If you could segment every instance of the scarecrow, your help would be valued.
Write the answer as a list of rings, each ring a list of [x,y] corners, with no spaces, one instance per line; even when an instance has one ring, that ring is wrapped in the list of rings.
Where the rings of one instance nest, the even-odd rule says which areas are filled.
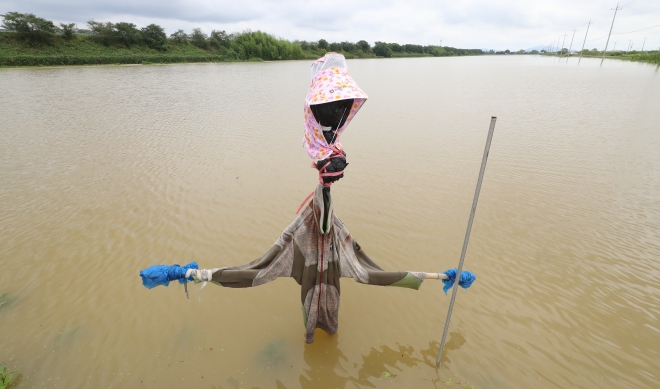
[[[445,284],[445,293],[453,284],[456,278],[456,270],[452,269],[442,273],[432,273],[401,271],[385,271],[374,262],[352,236],[342,221],[335,215],[331,193],[331,185],[343,177],[347,165],[345,152],[339,140],[343,132],[368,98],[350,76],[345,59],[341,54],[329,53],[312,64],[311,71],[312,80],[304,105],[304,135],[302,142],[308,154],[314,161],[311,165],[319,171],[319,184],[298,209],[298,216],[284,231],[270,249],[258,259],[243,265],[200,270],[195,262],[182,267],[162,265],[153,266],[140,272],[145,286],[150,288],[177,280],[184,284],[188,281],[201,282],[203,288],[208,282],[225,287],[240,288],[259,286],[281,277],[292,277],[301,287],[301,299],[307,344],[314,342],[314,329],[319,328],[333,335],[338,331],[338,313],[340,297],[340,278],[351,278],[362,284],[403,287],[417,290],[425,279],[441,279]],[[469,287],[476,278],[473,274],[463,271],[458,284],[465,288]]]

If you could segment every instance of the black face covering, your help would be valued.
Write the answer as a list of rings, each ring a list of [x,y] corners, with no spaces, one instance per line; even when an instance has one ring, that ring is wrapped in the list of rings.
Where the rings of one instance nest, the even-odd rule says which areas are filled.
[[[323,134],[328,144],[332,144],[336,139],[336,130],[344,125],[355,99],[348,99],[333,102],[311,105],[310,108],[317,122],[324,127],[331,127],[331,130],[323,131]]]

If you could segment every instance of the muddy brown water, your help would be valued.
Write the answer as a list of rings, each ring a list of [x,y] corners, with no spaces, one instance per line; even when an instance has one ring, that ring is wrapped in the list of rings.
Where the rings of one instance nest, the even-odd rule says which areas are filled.
[[[309,62],[11,69],[0,70],[0,296],[0,362],[20,370],[20,387],[55,388],[264,388],[445,387],[447,383],[477,388],[660,388],[660,73],[654,65],[585,59],[579,64],[534,56],[480,57],[348,61],[352,75],[370,98],[342,137],[350,163],[345,178],[332,187],[337,213],[360,244],[384,269],[440,272],[457,265],[491,114],[499,117],[465,265],[479,277],[471,289],[459,291],[442,368],[435,369],[434,362],[449,302],[440,282],[426,281],[419,291],[367,286],[343,279],[339,331],[334,337],[318,331],[315,344],[305,345],[298,284],[288,278],[255,288],[236,290],[209,285],[200,293],[193,286],[189,302],[179,284],[148,290],[141,285],[138,271],[152,264],[197,261],[206,268],[246,263],[266,251],[295,216],[294,211],[318,181],[302,146],[302,104],[309,81]]]

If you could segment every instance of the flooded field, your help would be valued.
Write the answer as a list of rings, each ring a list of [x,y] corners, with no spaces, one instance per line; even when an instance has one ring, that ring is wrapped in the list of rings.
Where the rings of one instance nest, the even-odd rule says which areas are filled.
[[[369,255],[386,270],[443,271],[457,265],[491,114],[499,117],[464,268],[479,275],[471,289],[459,291],[442,368],[434,365],[449,301],[440,282],[426,281],[419,291],[361,285],[343,278],[338,335],[330,336],[318,330],[315,343],[305,345],[299,287],[291,278],[254,288],[192,287],[190,302],[178,284],[147,290],[141,284],[138,271],[153,264],[197,262],[204,268],[243,264],[265,253],[294,218],[296,208],[318,182],[302,144],[302,105],[309,83],[309,62],[7,69],[0,71],[0,363],[19,370],[19,388],[441,388],[449,384],[469,388],[660,388],[660,71],[652,65],[590,59],[568,61],[532,56],[349,60],[350,73],[370,98],[341,138],[351,166],[332,189],[336,212]]]

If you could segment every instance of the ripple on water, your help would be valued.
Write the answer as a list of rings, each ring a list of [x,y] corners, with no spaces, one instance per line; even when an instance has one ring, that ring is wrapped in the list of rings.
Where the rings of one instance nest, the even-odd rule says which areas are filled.
[[[245,291],[206,287],[201,303],[186,300],[179,285],[147,291],[140,284],[137,271],[152,264],[198,262],[205,268],[245,263],[263,254],[295,216],[293,212],[318,180],[301,146],[301,104],[309,83],[307,62],[6,70],[0,73],[3,112],[0,139],[0,295],[7,292],[12,302],[0,307],[0,343],[25,376],[24,384],[41,385],[54,376],[71,386],[101,385],[179,387],[179,381],[219,386],[312,387],[321,379],[331,386],[436,387],[447,382],[494,388],[612,387],[650,388],[659,386],[660,274],[660,153],[658,78],[652,67],[614,61],[601,68],[587,59],[578,67],[530,56],[522,58],[453,58],[350,61],[351,73],[371,97],[343,137],[350,164],[345,178],[332,188],[337,212],[363,248],[387,270],[442,271],[456,265],[460,251],[490,115],[499,117],[465,266],[480,277],[473,288],[459,293],[442,368],[435,370],[434,361],[449,300],[438,283],[426,282],[420,291],[370,287],[343,280],[339,335],[317,334],[317,343],[304,345],[297,284],[288,279]]]

